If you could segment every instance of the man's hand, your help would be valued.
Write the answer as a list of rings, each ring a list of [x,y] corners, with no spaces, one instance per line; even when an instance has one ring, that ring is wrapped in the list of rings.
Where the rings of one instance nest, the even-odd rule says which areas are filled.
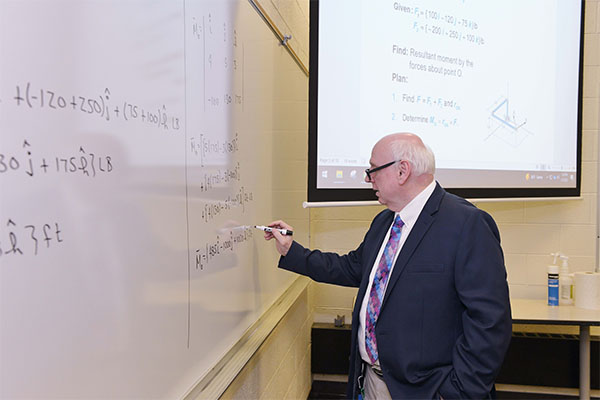
[[[277,250],[282,256],[286,256],[291,246],[293,241],[293,236],[283,235],[276,229],[271,232],[265,232],[264,236],[265,240],[270,240],[274,238],[276,241],[276,246]],[[285,229],[293,231],[293,227],[283,221],[279,220],[271,222],[268,226],[272,228]]]

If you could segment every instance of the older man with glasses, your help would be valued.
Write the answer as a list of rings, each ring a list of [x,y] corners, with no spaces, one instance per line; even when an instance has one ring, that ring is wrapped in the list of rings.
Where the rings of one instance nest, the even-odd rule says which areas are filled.
[[[317,281],[359,288],[352,320],[352,342],[348,390],[348,398],[379,399],[427,399],[490,398],[495,395],[494,384],[510,341],[512,326],[506,273],[498,229],[491,216],[463,199],[448,193],[434,180],[435,159],[431,150],[415,134],[399,133],[383,137],[373,148],[365,180],[371,183],[380,203],[388,208],[376,216],[359,247],[345,255],[306,249],[290,237],[282,235],[276,230],[265,233],[265,240],[276,239],[276,248],[281,255],[279,267],[308,276]],[[275,221],[269,226],[292,230],[291,226],[282,221]]]

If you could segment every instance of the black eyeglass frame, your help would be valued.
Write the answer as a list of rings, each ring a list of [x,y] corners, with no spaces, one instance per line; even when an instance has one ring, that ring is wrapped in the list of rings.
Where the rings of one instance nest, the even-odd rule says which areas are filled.
[[[365,172],[369,181],[373,181],[372,180],[371,174],[375,172],[388,167],[398,162],[400,162],[403,160],[395,160],[377,167],[365,169]]]

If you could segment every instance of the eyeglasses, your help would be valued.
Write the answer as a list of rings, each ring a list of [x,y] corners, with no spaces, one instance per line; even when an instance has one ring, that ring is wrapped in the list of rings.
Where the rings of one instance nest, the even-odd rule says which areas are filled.
[[[373,180],[371,174],[375,172],[390,166],[398,162],[403,161],[401,160],[397,160],[390,162],[377,167],[366,169],[365,168],[365,172],[369,181]]]

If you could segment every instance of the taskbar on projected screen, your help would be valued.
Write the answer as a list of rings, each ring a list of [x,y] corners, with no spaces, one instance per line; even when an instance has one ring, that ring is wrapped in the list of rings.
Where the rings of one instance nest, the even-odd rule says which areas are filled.
[[[513,171],[436,169],[435,179],[445,188],[480,188],[484,187],[505,188],[533,188],[537,187],[568,188],[575,188],[577,184],[577,173],[573,171]],[[371,187],[370,183],[365,182],[365,167],[331,166],[319,166],[317,173],[317,189],[362,189]]]

